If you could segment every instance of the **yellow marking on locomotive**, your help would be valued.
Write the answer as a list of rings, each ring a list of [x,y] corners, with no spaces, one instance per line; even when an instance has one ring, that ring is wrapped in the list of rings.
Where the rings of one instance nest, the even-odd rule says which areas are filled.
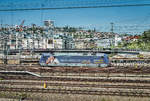
[[[94,63],[97,64],[104,63],[104,60],[102,59],[98,60],[95,60]]]
[[[93,62],[96,64],[103,63],[105,62],[101,61],[99,62]]]
[[[101,59],[99,60],[94,60],[97,61],[104,61]]]
[[[105,61],[101,59],[99,60],[95,60],[95,62],[103,62]]]

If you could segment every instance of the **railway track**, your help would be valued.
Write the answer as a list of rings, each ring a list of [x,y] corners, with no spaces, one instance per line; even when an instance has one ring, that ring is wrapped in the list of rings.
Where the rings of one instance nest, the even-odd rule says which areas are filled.
[[[67,94],[77,94],[92,95],[103,95],[118,96],[127,96],[142,97],[150,97],[150,92],[133,91],[123,91],[119,90],[115,91],[109,90],[79,90],[63,89],[48,89],[32,88],[15,88],[1,87],[1,89],[0,87],[1,91],[18,92],[23,92],[38,93],[52,93]]]
[[[61,86],[76,87],[90,87],[105,88],[115,88],[130,89],[150,89],[150,86],[146,85],[129,85],[125,84],[127,85],[119,84],[88,84],[84,83],[86,84],[80,83],[53,83],[47,82],[46,85],[49,86]],[[39,85],[37,86],[43,86],[44,82],[30,82],[32,81],[28,82],[24,82],[18,81],[19,82],[15,81],[16,82],[12,81],[14,82],[10,81],[2,81],[1,80],[0,85],[25,85],[32,86],[34,83],[34,87],[35,86]]]
[[[100,78],[96,77],[98,78],[92,77],[66,77],[56,76],[44,77],[40,77],[24,76],[0,76],[1,79],[4,80],[31,80],[42,81],[40,80],[47,81],[72,81],[87,82],[103,82],[118,83],[145,83],[149,84],[150,82],[150,80],[136,79],[118,79],[104,78]]]
[[[27,65],[2,65],[4,66],[0,66],[1,70],[8,70],[12,71],[10,70],[25,71],[35,72],[44,73],[81,73],[79,74],[86,73],[92,73],[90,74],[99,73],[104,73],[111,74],[116,73],[131,74],[143,74],[141,75],[147,74],[145,75],[150,74],[150,68],[148,67],[137,67],[139,68],[131,67],[125,67],[121,66],[102,68],[95,68],[83,67],[85,68],[79,67],[42,67],[39,65],[31,65],[33,66]]]
[[[148,67],[137,67],[139,68],[131,67],[125,67],[121,66],[117,67],[118,66],[114,67],[100,68],[95,68],[83,67],[85,68],[79,67],[42,67],[38,65],[32,65],[34,66],[26,65],[27,66],[22,65],[18,65],[10,66],[12,65],[8,65],[6,66],[0,66],[1,69],[4,70],[12,70],[27,71],[33,72],[48,73],[131,73],[131,74],[135,73],[150,74],[150,68]]]

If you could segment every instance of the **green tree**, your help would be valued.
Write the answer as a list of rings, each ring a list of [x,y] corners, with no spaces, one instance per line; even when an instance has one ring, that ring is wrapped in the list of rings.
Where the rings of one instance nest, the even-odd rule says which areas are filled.
[[[146,31],[142,34],[141,39],[145,42],[150,42],[150,30],[149,30],[147,31]]]

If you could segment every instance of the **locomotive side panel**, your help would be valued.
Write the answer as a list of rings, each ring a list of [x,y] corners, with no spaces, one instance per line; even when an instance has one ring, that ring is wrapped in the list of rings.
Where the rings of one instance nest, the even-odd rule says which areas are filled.
[[[72,56],[66,55],[54,56],[50,54],[44,54],[41,56],[40,63],[43,66],[78,66],[82,67],[80,66],[95,67],[104,67],[108,66],[109,62],[108,56],[105,54],[102,56],[91,56],[93,55],[89,56]]]

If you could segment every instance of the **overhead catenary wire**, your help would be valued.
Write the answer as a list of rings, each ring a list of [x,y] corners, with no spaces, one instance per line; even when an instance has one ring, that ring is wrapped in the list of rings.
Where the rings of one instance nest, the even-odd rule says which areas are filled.
[[[150,6],[150,2],[148,3],[133,3],[135,2],[134,0],[132,1],[130,0],[129,2],[129,0],[125,2],[125,0],[123,3],[123,0],[122,1],[121,3],[121,0],[117,1],[119,2],[95,2],[97,1],[93,2],[88,2],[90,3],[86,2],[81,2],[81,5],[80,3],[80,2],[73,5],[74,2],[71,3],[69,1],[68,6],[67,4],[65,5],[61,5],[62,2],[56,3],[56,6],[57,7],[49,5],[50,2],[49,1],[47,5],[45,4],[47,6],[43,6],[45,5],[41,3],[40,5],[43,5],[40,7],[27,7],[23,8],[25,7],[21,8],[23,7],[17,8],[12,8],[14,9],[8,7],[7,9],[0,9],[0,11],[19,11],[34,10],[48,10],[63,9],[74,9],[89,8],[101,8],[116,7],[128,7],[143,6]],[[14,4],[14,6],[18,6],[16,5]],[[0,5],[1,7],[4,5]],[[55,6],[55,3],[53,3],[54,4]],[[79,3],[80,5],[78,5]],[[69,4],[70,3],[70,6]],[[5,8],[5,5],[4,6]]]

